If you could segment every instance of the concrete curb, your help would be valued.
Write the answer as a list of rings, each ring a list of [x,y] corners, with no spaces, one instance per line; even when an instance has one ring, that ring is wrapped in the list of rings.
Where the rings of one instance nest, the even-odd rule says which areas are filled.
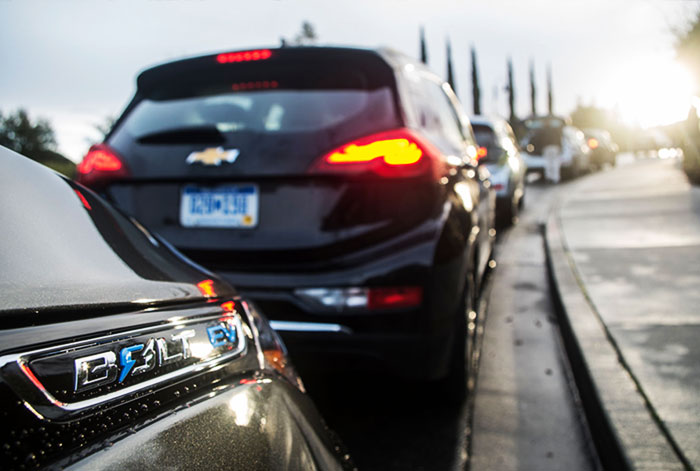
[[[620,352],[588,295],[566,243],[557,207],[550,213],[545,229],[545,247],[550,281],[559,315],[562,334],[594,442],[604,468],[610,470],[689,470],[667,438],[634,379],[626,367]]]

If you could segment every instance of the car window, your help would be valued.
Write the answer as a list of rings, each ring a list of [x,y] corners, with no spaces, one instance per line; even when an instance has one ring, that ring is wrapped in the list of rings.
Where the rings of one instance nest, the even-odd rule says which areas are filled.
[[[442,89],[442,84],[430,76],[422,76],[415,80],[409,80],[409,86],[411,90],[413,111],[418,121],[419,126],[441,151],[448,155],[456,155],[461,156],[464,152],[464,142],[465,138],[462,132],[461,123],[448,97]]]
[[[125,129],[137,139],[143,136],[175,129],[212,126],[222,133],[249,131],[269,133],[292,132],[305,132],[333,127],[355,120],[362,114],[369,121],[382,123],[391,121],[393,116],[392,95],[390,89],[385,87],[377,90],[282,90],[242,91],[211,95],[160,100],[144,99],[133,110],[125,122]]]

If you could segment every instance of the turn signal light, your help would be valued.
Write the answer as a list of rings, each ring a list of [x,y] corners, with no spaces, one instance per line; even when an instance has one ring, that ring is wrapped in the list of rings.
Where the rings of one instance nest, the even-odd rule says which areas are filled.
[[[414,131],[403,128],[370,135],[354,140],[335,149],[322,156],[311,169],[313,173],[358,174],[370,172],[385,177],[411,177],[431,173],[437,157],[440,153],[430,143],[423,139]]]
[[[77,167],[77,181],[89,187],[98,187],[103,186],[111,180],[119,178],[127,177],[129,173],[121,158],[117,155],[115,151],[105,144],[98,144],[92,146],[81,162]]]

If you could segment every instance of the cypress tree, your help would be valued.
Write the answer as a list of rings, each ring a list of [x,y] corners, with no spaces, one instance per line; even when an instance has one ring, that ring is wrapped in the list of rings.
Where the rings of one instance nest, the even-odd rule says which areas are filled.
[[[481,114],[481,105],[480,100],[481,96],[479,83],[475,49],[473,45],[471,48],[472,84],[473,106],[473,110],[474,114],[479,115]]]
[[[530,88],[531,108],[531,112],[532,116],[537,116],[536,93],[535,75],[534,68],[534,63],[531,59],[530,64]]]
[[[549,64],[547,70],[547,85],[548,89],[547,93],[548,101],[548,111],[549,115],[553,115],[553,94],[552,87],[551,68],[551,64]]]
[[[427,49],[425,39],[424,29],[421,25],[420,32],[420,59],[422,63],[427,64]]]
[[[513,75],[512,59],[508,58],[507,62],[508,78],[508,85],[507,85],[510,114],[509,121],[513,124],[517,119],[515,109],[515,95]]]
[[[455,94],[457,93],[454,81],[454,77],[452,64],[451,53],[451,46],[449,38],[447,40],[447,82],[451,87]]]

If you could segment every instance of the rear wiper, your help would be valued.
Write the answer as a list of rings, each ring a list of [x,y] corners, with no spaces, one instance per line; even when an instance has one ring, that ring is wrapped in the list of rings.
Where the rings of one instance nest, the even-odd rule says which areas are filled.
[[[225,142],[223,134],[214,126],[192,126],[169,129],[146,134],[138,137],[136,141],[141,144],[191,144],[221,144]]]

